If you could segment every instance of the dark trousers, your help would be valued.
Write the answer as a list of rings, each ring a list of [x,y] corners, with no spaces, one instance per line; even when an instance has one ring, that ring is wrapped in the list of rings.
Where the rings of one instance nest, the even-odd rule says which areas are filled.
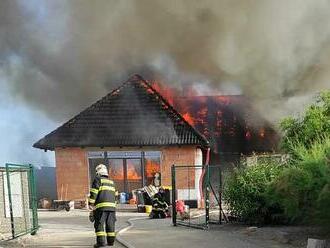
[[[166,218],[166,215],[165,210],[156,210],[154,208],[149,216],[151,216],[149,217],[155,219],[162,218]]]
[[[115,236],[115,230],[116,212],[112,211],[108,211],[96,210],[94,213],[95,220],[94,225],[96,236],[97,244],[100,245],[104,245],[106,244],[105,240],[107,240],[107,244],[111,246],[114,244]]]

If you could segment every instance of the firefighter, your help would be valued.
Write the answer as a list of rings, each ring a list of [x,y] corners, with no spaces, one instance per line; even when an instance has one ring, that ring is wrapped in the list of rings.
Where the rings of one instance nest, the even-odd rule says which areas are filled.
[[[150,218],[166,218],[166,214],[168,211],[168,205],[165,200],[165,192],[164,188],[160,187],[158,193],[155,194],[152,200],[152,211],[150,214]]]
[[[103,164],[99,164],[96,168],[96,176],[93,182],[92,186],[90,190],[90,195],[88,200],[90,209],[92,211],[94,222],[94,226],[96,235],[96,239],[97,243],[93,247],[105,247],[107,242],[108,246],[113,246],[115,238],[116,204],[116,191],[113,180],[109,180],[107,167]]]

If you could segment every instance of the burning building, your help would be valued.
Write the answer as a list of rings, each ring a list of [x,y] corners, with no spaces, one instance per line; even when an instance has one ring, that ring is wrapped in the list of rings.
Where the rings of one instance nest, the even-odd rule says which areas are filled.
[[[224,95],[200,96],[192,89],[185,90],[183,94],[175,90],[155,82],[153,85],[178,111],[186,120],[190,124],[200,132],[209,142],[211,150],[210,163],[219,165],[223,167],[231,167],[239,161],[242,155],[247,156],[254,154],[272,153],[278,150],[279,135],[271,123],[261,116],[259,112],[255,110],[249,99],[241,95]]]
[[[196,130],[152,87],[141,76],[135,75],[122,85],[34,144],[36,148],[55,151],[56,165],[57,193],[59,199],[84,199],[89,190],[90,182],[94,176],[96,164],[103,163],[109,166],[110,177],[114,180],[120,192],[130,192],[134,189],[150,184],[154,173],[160,172],[162,185],[171,185],[171,164],[177,164],[202,165],[202,152],[208,147],[208,140]]]
[[[276,132],[265,122],[256,129],[247,116],[247,100],[240,96],[211,96],[207,97],[193,96],[183,97],[169,96],[162,88],[146,81],[139,75],[134,75],[129,80],[113,91],[34,144],[36,148],[55,151],[56,165],[57,190],[58,198],[68,200],[77,199],[84,199],[89,190],[90,183],[95,174],[95,166],[102,162],[109,167],[110,176],[115,182],[120,192],[128,192],[151,183],[154,173],[161,173],[161,184],[168,187],[171,183],[171,165],[202,165],[205,161],[208,148],[212,151],[211,162],[221,165],[235,162],[241,154],[248,154],[253,151],[262,152],[273,150],[276,144]],[[198,180],[193,180],[196,189],[199,189]],[[255,115],[250,115],[251,119],[260,118]]]

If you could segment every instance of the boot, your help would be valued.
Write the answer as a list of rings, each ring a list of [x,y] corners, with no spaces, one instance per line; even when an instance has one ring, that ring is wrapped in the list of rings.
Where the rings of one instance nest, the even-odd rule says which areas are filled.
[[[104,244],[100,244],[96,243],[95,245],[94,243],[94,248],[99,248],[106,247],[108,246]]]
[[[111,246],[115,245],[114,244],[115,238],[113,237],[107,237],[107,241],[108,247]]]
[[[104,247],[108,247],[106,245],[106,241],[104,236],[97,236],[96,239],[96,245],[95,243],[94,248]]]

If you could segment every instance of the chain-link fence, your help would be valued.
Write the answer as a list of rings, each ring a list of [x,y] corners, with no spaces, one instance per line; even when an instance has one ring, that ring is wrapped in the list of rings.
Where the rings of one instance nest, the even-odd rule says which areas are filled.
[[[183,225],[192,227],[205,229],[209,228],[209,224],[221,224],[222,220],[224,216],[222,210],[221,203],[222,181],[222,172],[219,166],[210,165],[202,166],[178,166],[172,165],[172,204],[173,208],[172,219],[174,225]]]
[[[6,239],[15,238],[28,233],[35,234],[38,228],[37,205],[35,181],[34,169],[32,165],[5,164],[7,165],[4,167],[0,167],[0,234],[2,239]]]

